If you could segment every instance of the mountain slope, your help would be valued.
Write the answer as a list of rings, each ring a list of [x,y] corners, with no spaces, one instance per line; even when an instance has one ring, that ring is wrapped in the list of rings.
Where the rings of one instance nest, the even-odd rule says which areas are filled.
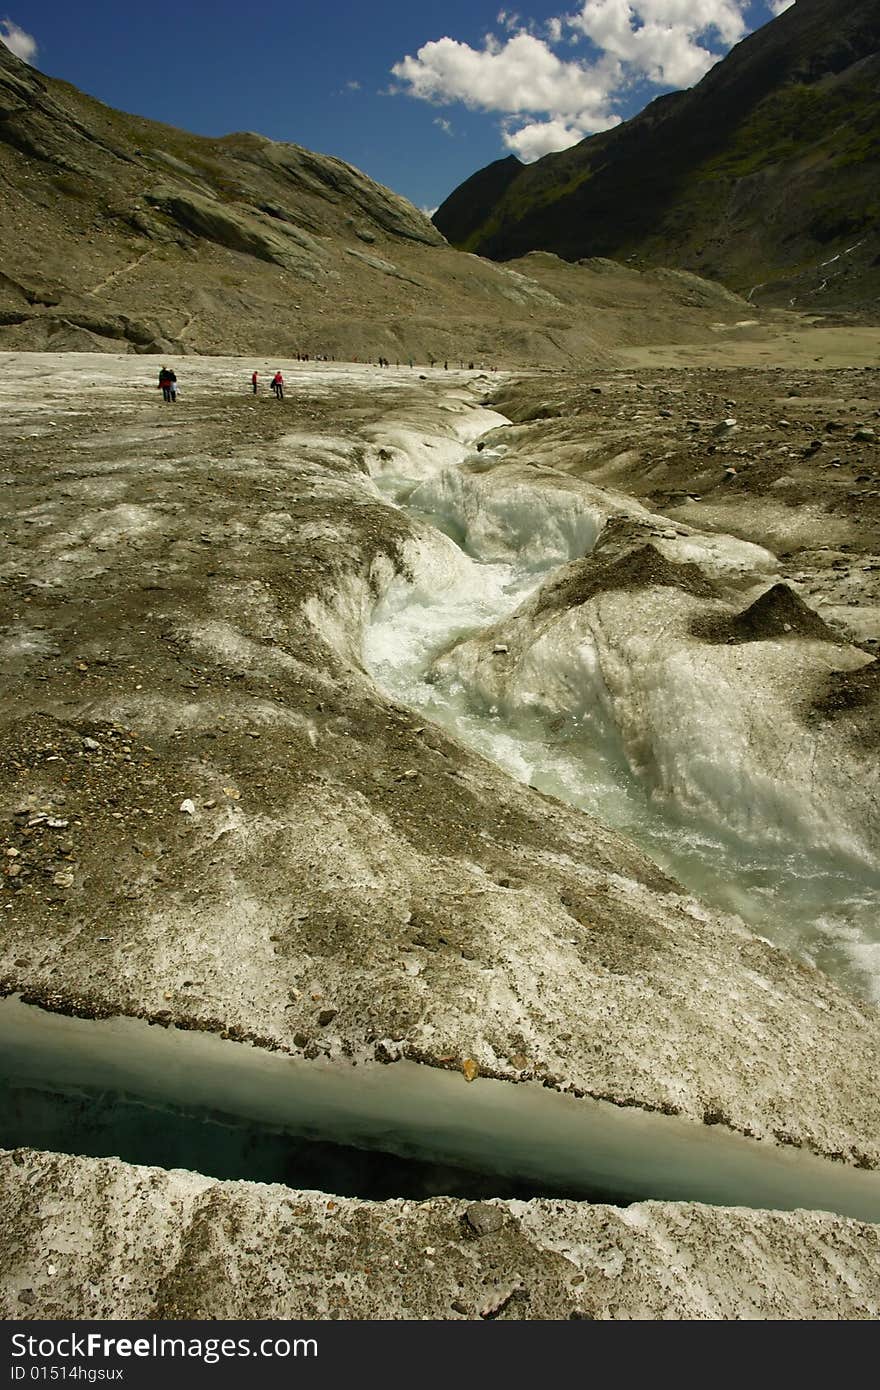
[[[742,42],[693,89],[660,98],[632,121],[508,174],[501,197],[494,196],[495,165],[468,180],[469,204],[464,206],[458,189],[435,214],[435,223],[454,244],[503,260],[540,247],[572,260],[585,256],[639,257],[653,264],[677,264],[747,293],[762,282],[768,302],[866,304],[880,293],[878,219],[880,196],[880,1],[799,0],[783,15]]]
[[[429,220],[405,200],[341,161],[249,133],[206,139],[119,112],[26,66],[0,44],[0,349],[95,350],[157,352],[319,354],[343,358],[496,363],[500,366],[607,360],[610,347],[631,342],[691,341],[705,337],[707,324],[723,316],[743,318],[743,308],[720,288],[668,277],[636,277],[619,267],[601,275],[540,255],[514,270],[452,250]]]

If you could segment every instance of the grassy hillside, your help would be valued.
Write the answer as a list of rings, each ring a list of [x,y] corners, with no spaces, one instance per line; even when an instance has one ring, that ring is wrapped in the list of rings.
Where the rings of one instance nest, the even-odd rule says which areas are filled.
[[[459,189],[435,214],[435,223],[453,243],[502,260],[539,247],[571,260],[598,255],[680,266],[717,279],[764,302],[875,308],[880,288],[878,219],[880,172],[880,0],[858,0],[844,8],[835,0],[800,0],[778,19],[740,44],[691,91],[660,98],[631,122],[509,174],[501,195],[493,198],[490,182],[478,173],[468,183],[471,205],[463,212]]]

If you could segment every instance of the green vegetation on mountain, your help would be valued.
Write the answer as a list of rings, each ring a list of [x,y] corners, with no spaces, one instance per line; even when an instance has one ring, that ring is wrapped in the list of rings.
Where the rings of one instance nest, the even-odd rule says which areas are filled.
[[[856,0],[843,9],[837,0],[799,0],[782,16],[741,43],[692,90],[661,97],[633,120],[529,166],[504,167],[504,185],[498,195],[497,164],[474,175],[439,208],[434,222],[454,245],[502,260],[541,248],[571,260],[598,255],[687,268],[769,303],[870,308],[880,295],[880,0]]]

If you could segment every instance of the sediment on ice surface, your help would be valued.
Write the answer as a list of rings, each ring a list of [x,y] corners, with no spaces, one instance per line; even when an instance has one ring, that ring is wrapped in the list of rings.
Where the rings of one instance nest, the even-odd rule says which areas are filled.
[[[415,429],[424,409],[424,444],[464,457],[486,421],[461,400],[462,383],[422,383],[330,368],[304,372],[277,430],[261,407],[214,400],[219,383],[230,389],[241,364],[194,363],[187,415],[157,417],[155,404],[116,395],[136,366],[102,357],[87,416],[72,400],[76,372],[45,379],[53,418],[65,427],[63,465],[41,401],[25,469],[11,471],[15,550],[3,559],[21,640],[3,710],[2,810],[20,870],[2,938],[2,987],[49,1009],[99,1017],[126,1015],[237,1038],[305,1060],[408,1062],[572,1090],[630,1109],[659,1110],[865,1166],[877,1165],[876,1013],[723,915],[702,907],[623,834],[511,778],[369,679],[357,643],[372,608],[429,553],[437,575],[448,565],[453,585],[477,563],[383,500],[362,466],[386,427]],[[512,610],[523,596],[497,572]],[[7,392],[20,380],[15,363],[3,380]]]
[[[1,1291],[4,1317],[28,1320],[68,1317],[142,1319],[360,1318],[521,1319],[871,1319],[880,1313],[880,1228],[820,1213],[748,1211],[650,1203],[624,1209],[567,1202],[360,1202],[273,1186],[217,1182],[192,1174],[20,1150],[0,1155],[0,1206],[7,1240]]]

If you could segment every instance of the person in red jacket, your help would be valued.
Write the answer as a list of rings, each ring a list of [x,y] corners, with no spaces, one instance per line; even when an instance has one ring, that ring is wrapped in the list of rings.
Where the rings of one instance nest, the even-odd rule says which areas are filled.
[[[252,390],[255,396],[258,392],[258,371],[254,370],[252,374],[251,380]]]
[[[281,371],[277,370],[272,380],[271,386],[276,398],[280,400],[284,397],[284,380]]]

